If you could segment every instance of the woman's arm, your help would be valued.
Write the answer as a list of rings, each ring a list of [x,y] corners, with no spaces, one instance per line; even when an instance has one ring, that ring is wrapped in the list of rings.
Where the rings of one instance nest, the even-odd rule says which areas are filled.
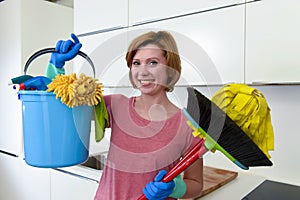
[[[184,172],[183,180],[185,181],[186,185],[186,192],[184,196],[180,199],[190,198],[194,198],[200,196],[202,192],[203,186],[203,160],[204,159],[200,158],[198,160],[194,162],[191,166],[187,168]]]

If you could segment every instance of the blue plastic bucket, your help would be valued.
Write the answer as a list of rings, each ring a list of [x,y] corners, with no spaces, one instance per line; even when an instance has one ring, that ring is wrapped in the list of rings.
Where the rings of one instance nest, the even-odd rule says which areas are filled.
[[[89,142],[91,125],[92,111],[93,107],[87,105],[70,108],[61,102],[60,99],[56,99],[55,94],[44,91],[18,91],[19,98],[22,102],[23,133],[24,137],[24,153],[26,163],[32,166],[46,168],[52,168],[72,166],[85,162],[88,158],[89,152]]]

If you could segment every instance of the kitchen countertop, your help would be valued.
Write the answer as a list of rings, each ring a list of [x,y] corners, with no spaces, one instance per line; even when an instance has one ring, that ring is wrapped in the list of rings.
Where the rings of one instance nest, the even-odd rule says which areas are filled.
[[[239,200],[243,198],[245,196],[256,187],[263,182],[263,181],[267,179],[264,177],[245,172],[239,172],[237,177],[231,181],[214,191],[198,199],[205,200],[218,200],[222,199]]]
[[[206,200],[216,200],[223,199],[240,200],[266,179],[265,177],[260,176],[250,173],[247,171],[239,171],[237,177],[213,191],[197,199]],[[100,179],[102,172],[101,170],[98,170],[79,165],[70,167],[55,169],[75,176],[93,181],[97,183]]]

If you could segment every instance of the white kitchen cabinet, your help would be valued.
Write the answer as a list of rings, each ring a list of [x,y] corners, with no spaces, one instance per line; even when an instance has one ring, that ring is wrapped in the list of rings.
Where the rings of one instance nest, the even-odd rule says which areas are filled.
[[[270,83],[300,83],[300,61],[299,57],[300,47],[300,11],[299,13],[300,4],[300,0],[265,0],[258,3],[251,4],[247,4],[246,9],[246,47],[245,77],[247,83],[259,82]]]
[[[24,160],[19,157],[8,155],[0,152],[0,175],[1,179],[0,186],[0,199],[7,200],[36,200],[40,199],[45,200],[50,200],[50,181],[49,170],[45,169],[32,167],[27,165]]]
[[[241,5],[208,12],[181,17],[176,18],[165,21],[161,21],[131,28],[129,30],[129,40],[143,32],[151,30],[167,30],[173,33],[178,44],[179,52],[183,62],[182,66],[182,76],[178,83],[181,85],[192,84],[211,85],[232,82],[244,82],[244,27],[244,5]]]
[[[81,34],[91,32],[98,31],[115,28],[126,27],[128,24],[128,2],[123,0],[104,1],[94,0],[84,0],[86,1],[78,0],[74,0],[74,30],[76,34]]]
[[[12,86],[8,86],[8,81],[12,78],[22,75],[25,63],[30,56],[35,52],[43,48],[50,47],[55,47],[55,44],[58,39],[69,37],[73,29],[73,9],[46,1],[36,0],[15,0],[13,1],[2,1],[0,4],[0,22],[1,26],[0,33],[0,64],[1,68],[0,85],[0,109],[2,114],[0,122],[1,131],[0,136],[0,199],[7,200],[34,200],[39,199],[46,200],[50,200],[50,175],[48,169],[35,168],[27,165],[23,159],[23,143],[22,112],[21,101],[18,99],[17,90],[13,90]],[[27,72],[32,75],[44,75],[50,57],[46,56],[36,60]]]
[[[105,86],[131,86],[128,77],[128,69],[125,60],[125,56],[128,45],[133,38],[148,31],[167,30],[173,34],[177,42],[183,65],[182,76],[179,81],[179,85],[196,84],[204,85],[208,84],[212,85],[230,82],[244,82],[244,5],[240,5],[223,9],[171,19],[166,21],[160,21],[139,26],[85,36],[79,38],[83,45],[82,50],[90,55],[96,67],[96,77],[103,82]],[[77,63],[81,71],[90,68]]]
[[[22,75],[25,63],[30,56],[35,52],[43,48],[50,47],[55,47],[56,40],[69,36],[73,29],[73,15],[72,9],[45,1],[35,0],[28,0],[26,1],[17,0],[13,1],[4,1],[0,3],[0,22],[1,26],[0,33],[0,53],[1,51],[0,60],[1,71],[0,82],[0,108],[2,115],[0,123],[1,130],[0,139],[0,150],[17,155],[22,154],[22,118],[21,101],[18,100],[17,91],[13,90],[12,86],[8,86],[8,81],[12,78]],[[29,68],[28,73],[32,75],[44,75],[49,58],[48,56],[43,56],[32,63],[31,67]]]
[[[21,107],[19,101],[18,103],[16,92],[10,87],[8,87],[8,83],[9,79],[21,74],[22,68],[20,67],[21,63],[21,39],[20,34],[21,28],[21,24],[20,20],[21,16],[20,12],[21,10],[20,1],[5,1],[0,4],[0,22],[1,26],[0,33],[0,49],[1,53],[0,58],[1,73],[0,80],[0,110],[3,115],[0,122],[1,131],[0,136],[0,150],[9,152],[15,154],[19,154],[21,149],[21,143],[22,139],[21,134],[22,127],[21,118]],[[11,10],[16,10],[12,14]]]
[[[128,35],[127,28],[124,29],[95,34],[78,38],[83,45],[81,50],[89,55],[95,66],[96,76],[104,85],[105,87],[118,86],[130,86],[129,78],[128,74],[129,70],[126,63],[125,56],[127,51],[128,43]],[[75,69],[76,73],[83,73],[90,74],[91,72],[87,62],[85,62],[81,59],[75,63]]]
[[[129,0],[129,24],[134,25],[141,24],[146,22],[153,21],[170,18],[182,15],[187,15],[192,13],[210,11],[216,9],[221,9],[230,6],[236,5],[241,3],[245,3],[245,0],[212,0],[214,1],[208,0],[187,0],[183,1],[179,0],[163,0],[165,1],[157,0],[147,1],[133,0]]]
[[[75,200],[84,200],[82,199],[89,200],[94,199],[98,185],[97,181],[86,179],[88,178],[81,177],[78,175],[68,173],[55,170],[51,170],[51,200],[66,200],[70,199]]]

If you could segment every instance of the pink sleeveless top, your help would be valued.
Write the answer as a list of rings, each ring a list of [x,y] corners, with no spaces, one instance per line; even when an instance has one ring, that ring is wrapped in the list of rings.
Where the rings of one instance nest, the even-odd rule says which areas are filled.
[[[106,162],[94,200],[135,200],[142,194],[142,190],[148,182],[153,180],[159,170],[164,169],[168,171],[175,165],[179,158],[183,155],[193,146],[199,141],[199,138],[194,138],[192,134],[192,129],[187,125],[185,115],[180,111],[165,121],[151,121],[143,118],[134,110],[134,103],[135,97],[128,98],[122,95],[109,95],[105,97],[105,101],[109,114],[110,119],[111,137],[109,152]]]

